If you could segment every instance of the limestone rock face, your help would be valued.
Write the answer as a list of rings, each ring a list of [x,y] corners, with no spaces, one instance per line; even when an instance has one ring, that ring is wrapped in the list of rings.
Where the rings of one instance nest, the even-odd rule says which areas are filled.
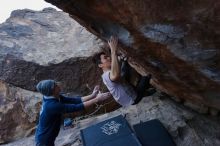
[[[118,36],[120,43],[121,51],[130,57],[130,61],[138,71],[144,74],[151,73],[154,80],[153,84],[159,89],[171,95],[188,100],[193,103],[201,104],[218,109],[220,109],[220,39],[220,0],[205,0],[201,1],[193,0],[187,0],[183,1],[175,0],[162,0],[158,1],[142,0],[107,0],[103,1],[89,0],[82,0],[78,1],[72,0],[44,0],[53,4],[68,13],[83,26],[103,40],[107,40],[112,35]]]
[[[62,82],[65,89],[69,91],[84,92],[88,92],[87,84],[89,86],[95,83],[99,79],[99,75],[97,74],[95,66],[91,62],[91,55],[99,51],[102,42],[75,21],[70,18],[68,14],[51,8],[47,8],[41,11],[25,10],[19,10],[13,11],[9,19],[4,23],[0,24],[0,79],[6,82],[25,89],[31,90],[35,90],[35,86],[37,82],[43,79],[54,79]]]
[[[25,90],[8,84],[4,82],[0,81],[0,143],[3,143],[8,142],[12,140],[15,140],[28,135],[33,134],[40,109],[40,102],[42,98],[40,94],[30,91]]]
[[[125,108],[121,108],[113,112],[112,112],[82,120],[77,122],[75,127],[67,130],[61,130],[60,133],[55,142],[55,145],[60,146],[65,146],[69,145],[74,146],[82,146],[82,140],[80,136],[80,129],[87,127],[107,119],[121,114],[125,116],[131,126],[140,122],[144,122],[153,119],[159,119],[163,124],[172,137],[175,142],[177,146],[215,146],[220,145],[220,136],[219,138],[220,130],[220,121],[219,117],[211,117],[206,115],[202,115],[197,113],[190,110],[185,107],[178,104],[169,98],[160,98],[158,93],[151,96],[145,97],[139,104]],[[5,146],[27,146],[34,145],[34,137],[32,136],[15,142],[4,145]]]

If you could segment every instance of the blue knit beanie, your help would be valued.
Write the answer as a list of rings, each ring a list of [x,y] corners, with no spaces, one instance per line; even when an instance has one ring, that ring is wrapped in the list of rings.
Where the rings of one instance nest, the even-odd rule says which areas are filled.
[[[36,87],[37,91],[46,96],[51,96],[53,92],[54,87],[56,82],[53,80],[43,80],[39,82]]]

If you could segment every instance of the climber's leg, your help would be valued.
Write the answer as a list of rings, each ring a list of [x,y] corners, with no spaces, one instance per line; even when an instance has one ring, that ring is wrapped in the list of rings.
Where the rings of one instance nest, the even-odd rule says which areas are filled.
[[[150,74],[147,76],[141,76],[141,77],[135,89],[137,94],[137,98],[135,99],[134,104],[136,104],[141,101],[141,100],[144,96],[144,94],[145,90],[149,88],[150,87],[150,83],[151,75]]]
[[[122,60],[121,69],[121,77],[125,79],[128,83],[130,83],[131,69],[130,65],[128,64],[127,60]]]

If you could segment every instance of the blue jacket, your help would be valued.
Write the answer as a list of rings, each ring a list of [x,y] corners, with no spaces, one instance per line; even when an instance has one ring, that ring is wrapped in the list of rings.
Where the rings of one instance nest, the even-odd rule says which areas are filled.
[[[35,140],[37,145],[39,144],[49,146],[53,146],[56,138],[57,137],[60,130],[62,115],[64,113],[69,113],[82,110],[84,109],[84,106],[82,102],[80,97],[76,97],[72,98],[66,97],[62,95],[60,95],[60,99],[52,98],[48,98],[47,100],[44,96],[43,99],[42,106],[39,119],[39,123],[38,123],[35,135]]]

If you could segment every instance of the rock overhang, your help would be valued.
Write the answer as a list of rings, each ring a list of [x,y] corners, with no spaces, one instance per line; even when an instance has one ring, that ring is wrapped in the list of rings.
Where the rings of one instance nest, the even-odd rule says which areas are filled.
[[[73,0],[46,0],[66,12],[91,32],[103,40],[107,40],[112,35],[118,36],[120,41],[120,48],[127,56],[131,58],[133,64],[137,71],[142,71],[153,74],[153,84],[158,88],[167,93],[198,104],[203,104],[210,107],[220,109],[220,61],[219,57],[220,53],[220,31],[219,26],[220,6],[220,2],[216,0],[211,0],[199,1],[195,0],[191,1],[164,0],[158,1],[140,0],[136,1],[130,0],[123,1],[109,0],[104,1],[86,0],[77,1]]]

